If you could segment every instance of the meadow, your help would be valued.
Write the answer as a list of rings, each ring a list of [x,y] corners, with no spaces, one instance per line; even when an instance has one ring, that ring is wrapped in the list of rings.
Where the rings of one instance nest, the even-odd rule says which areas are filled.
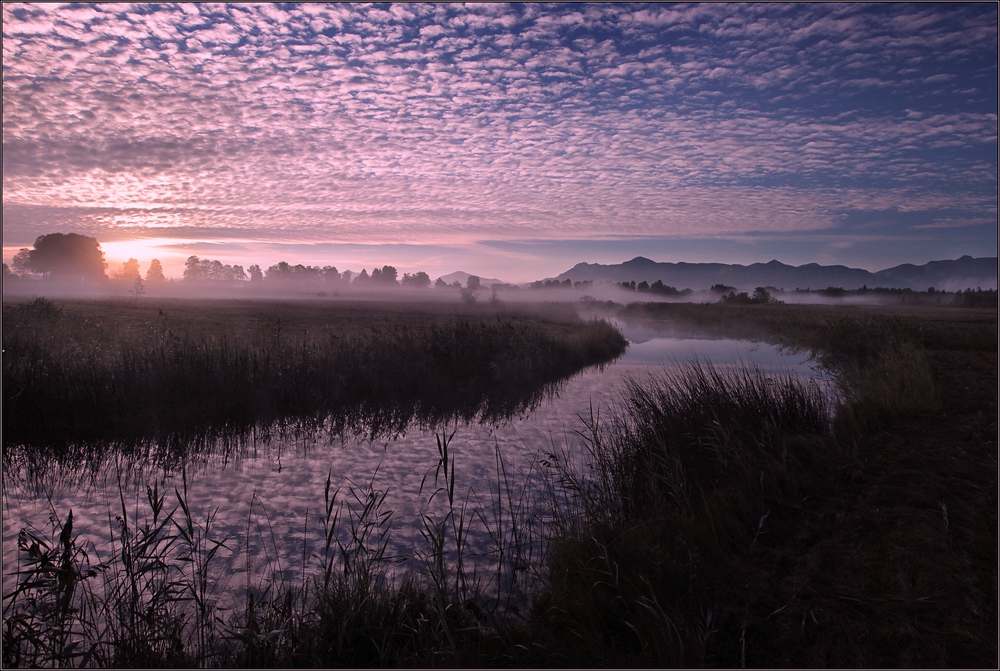
[[[442,503],[441,514],[424,518],[425,571],[400,582],[390,580],[383,530],[392,513],[375,487],[352,492],[354,506],[327,481],[322,527],[323,569],[294,583],[260,574],[242,606],[222,617],[207,597],[227,540],[213,535],[212,520],[193,516],[184,486],[167,493],[150,487],[142,512],[120,505],[108,531],[117,548],[110,559],[93,560],[76,541],[69,511],[54,511],[47,529],[25,529],[20,537],[21,571],[4,594],[4,666],[408,667],[991,667],[997,661],[997,313],[995,309],[636,303],[602,306],[608,318],[668,323],[677,330],[763,340],[813,352],[836,378],[840,393],[832,399],[802,381],[757,370],[721,371],[706,363],[632,379],[615,405],[579,419],[584,466],[549,446],[537,446],[550,478],[548,492],[537,501],[504,500],[499,486],[484,510],[461,496],[449,434],[437,437],[439,463],[423,494]],[[588,364],[611,360],[623,346],[607,321],[579,321],[572,307],[335,304],[32,302],[4,307],[4,441],[6,454],[90,438],[145,439],[236,426],[358,407],[337,392],[347,379],[372,408],[416,404],[418,420],[456,411],[451,401],[422,410],[434,397],[472,400],[458,408],[469,417],[503,407]],[[486,524],[498,547],[496,574],[521,575],[531,587],[526,604],[503,592],[507,583],[476,572],[463,543],[473,522]],[[191,426],[173,427],[157,393],[188,394],[207,389],[182,415],[209,404],[213,417],[195,414]],[[126,419],[110,423],[92,417],[97,403],[110,402]],[[8,360],[15,380],[41,379],[37,386],[8,398]],[[542,556],[524,554],[529,539],[544,541]],[[120,393],[113,388],[130,377],[149,381]],[[29,407],[54,413],[43,421],[24,419]],[[340,367],[357,371],[337,382],[328,379]],[[498,450],[496,479],[509,478]],[[7,443],[12,411],[18,436]],[[526,504],[547,514],[524,518]],[[153,362],[174,362],[162,373]]]

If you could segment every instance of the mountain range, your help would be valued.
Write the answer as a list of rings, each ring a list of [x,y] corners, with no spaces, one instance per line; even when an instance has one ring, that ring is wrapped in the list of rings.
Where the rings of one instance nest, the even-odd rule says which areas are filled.
[[[438,279],[442,280],[449,285],[457,281],[463,286],[465,286],[468,279],[472,274],[462,271],[458,271],[442,276]],[[480,284],[484,287],[489,287],[495,284],[504,284],[500,279],[480,277]]]
[[[996,289],[998,280],[998,257],[973,258],[967,255],[955,260],[932,261],[923,265],[903,264],[876,272],[840,265],[824,266],[814,263],[798,266],[787,265],[776,260],[748,265],[713,263],[679,263],[657,262],[641,256],[620,264],[611,265],[580,263],[552,279],[577,281],[647,282],[651,284],[657,280],[679,289],[705,290],[719,283],[743,290],[751,290],[758,286],[773,287],[789,291],[795,289],[824,289],[830,287],[857,289],[863,286],[920,290],[924,291],[931,287],[940,290],[955,291],[969,288]]]

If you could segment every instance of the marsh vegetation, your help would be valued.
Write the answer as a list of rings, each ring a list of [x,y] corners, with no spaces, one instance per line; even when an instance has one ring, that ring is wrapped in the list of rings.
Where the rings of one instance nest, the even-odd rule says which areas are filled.
[[[996,658],[996,311],[661,303],[608,308],[615,319],[669,323],[676,330],[760,339],[812,352],[835,377],[840,392],[832,396],[803,380],[753,367],[721,369],[708,362],[633,376],[615,401],[580,419],[578,444],[534,446],[544,487],[520,490],[498,443],[490,491],[472,492],[457,475],[454,433],[437,432],[435,460],[420,487],[421,570],[399,576],[388,540],[393,514],[375,479],[339,489],[328,473],[319,516],[302,520],[302,566],[246,570],[240,602],[221,610],[230,560],[244,549],[191,506],[185,477],[172,492],[150,487],[141,502],[122,495],[108,515],[109,556],[77,540],[70,511],[53,510],[47,526],[25,528],[18,539],[21,562],[4,597],[4,666],[460,666],[990,666]],[[211,380],[267,344],[280,364],[266,379],[278,389],[246,416],[241,406],[259,397],[240,396],[225,421],[246,424],[284,414],[312,418],[337,396],[321,372],[350,359],[333,342],[351,340],[357,368],[403,382],[412,368],[416,390],[466,398],[481,417],[493,386],[536,389],[580,366],[613,358],[619,350],[607,322],[579,322],[553,308],[534,314],[480,306],[393,309],[336,308],[337,334],[310,326],[318,306],[189,308],[163,305],[164,319],[187,324],[175,351],[156,310],[109,304],[35,304],[5,307],[5,351],[10,323],[35,324],[17,344],[50,379],[67,380],[44,357],[82,346],[70,335],[87,320],[113,321],[107,356],[89,370],[116,382],[126,370],[155,376],[143,356],[217,356],[216,374],[204,358],[187,370]],[[316,404],[282,396],[282,376],[295,373],[319,388]],[[250,504],[246,540],[267,545],[270,519],[263,505]],[[130,421],[89,430],[142,436],[142,413]],[[18,443],[44,449],[46,428],[24,430]],[[370,399],[400,403],[387,385],[370,387]],[[306,536],[318,548],[319,566],[306,567]],[[4,420],[8,428],[8,355],[4,352]],[[515,365],[537,372],[528,377],[500,381]],[[462,351],[435,360],[435,340]],[[486,554],[468,543],[473,532],[489,538]],[[224,378],[209,384],[217,395],[229,388]]]
[[[102,441],[159,440],[181,447],[195,434],[211,431],[233,433],[282,421],[329,422],[338,430],[363,430],[378,436],[401,431],[414,420],[430,425],[451,418],[495,420],[534,406],[551,385],[588,365],[609,362],[625,350],[626,340],[604,320],[581,321],[565,309],[550,310],[547,318],[509,312],[442,307],[414,310],[401,305],[331,307],[321,303],[286,304],[230,301],[198,305],[177,300],[138,305],[121,302],[55,302],[42,298],[3,307],[4,445],[54,445]]]

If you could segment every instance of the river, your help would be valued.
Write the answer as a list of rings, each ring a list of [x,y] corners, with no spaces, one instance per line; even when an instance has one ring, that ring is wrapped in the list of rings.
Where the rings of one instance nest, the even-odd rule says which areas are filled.
[[[538,522],[554,499],[548,488],[558,479],[557,460],[585,469],[584,419],[607,412],[626,376],[682,365],[695,359],[721,367],[754,363],[767,370],[813,379],[823,386],[832,384],[807,356],[757,342],[681,337],[647,326],[620,324],[631,344],[625,354],[612,364],[588,369],[559,384],[537,408],[500,425],[460,424],[433,429],[416,427],[393,439],[372,441],[362,437],[331,436],[316,430],[246,438],[235,450],[232,445],[191,460],[181,468],[121,457],[90,465],[52,466],[42,478],[26,478],[23,470],[6,473],[3,494],[3,556],[5,573],[17,569],[17,533],[25,526],[48,532],[50,512],[62,519],[72,509],[78,544],[88,548],[92,563],[110,558],[109,533],[124,505],[131,520],[149,518],[146,487],[154,484],[166,495],[167,509],[177,507],[176,489],[183,493],[196,524],[212,517],[209,537],[226,542],[214,560],[216,597],[239,592],[266,577],[293,584],[323,564],[326,483],[329,478],[336,506],[343,502],[338,539],[349,539],[351,527],[370,530],[369,547],[373,552],[384,543],[384,558],[393,558],[390,574],[427,572],[427,559],[433,555],[426,533],[441,521],[452,560],[455,556],[455,522],[464,519],[466,568],[478,562],[488,571],[503,549],[509,559],[516,545],[519,558],[529,562],[538,559]],[[449,467],[454,467],[453,504],[449,504],[439,450],[441,438],[447,438]],[[358,515],[369,494],[382,501],[364,519]]]

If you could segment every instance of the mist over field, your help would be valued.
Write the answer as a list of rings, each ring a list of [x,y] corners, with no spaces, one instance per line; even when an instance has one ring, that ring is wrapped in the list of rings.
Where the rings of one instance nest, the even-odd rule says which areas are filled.
[[[952,261],[935,261],[919,266],[906,264],[874,273],[840,266],[789,266],[776,261],[754,265],[657,263],[641,257],[616,265],[580,263],[557,277],[516,285],[458,270],[433,281],[425,272],[405,273],[400,280],[393,265],[343,274],[334,267],[275,265],[264,271],[252,264],[249,276],[243,267],[190,256],[182,279],[166,280],[153,259],[143,281],[139,261],[132,259],[107,273],[99,242],[83,237],[90,254],[98,257],[88,275],[68,277],[64,269],[77,267],[76,253],[56,258],[49,265],[31,264],[32,250],[22,249],[15,274],[5,265],[4,296],[125,297],[135,300],[158,297],[237,299],[312,299],[366,301],[416,300],[436,303],[461,302],[468,305],[483,304],[558,302],[685,302],[708,303],[728,300],[760,302],[778,301],[792,304],[871,305],[899,303],[927,293],[921,301],[929,303],[961,302],[963,293],[997,291],[997,258],[963,258]],[[977,294],[977,305],[986,298]]]

